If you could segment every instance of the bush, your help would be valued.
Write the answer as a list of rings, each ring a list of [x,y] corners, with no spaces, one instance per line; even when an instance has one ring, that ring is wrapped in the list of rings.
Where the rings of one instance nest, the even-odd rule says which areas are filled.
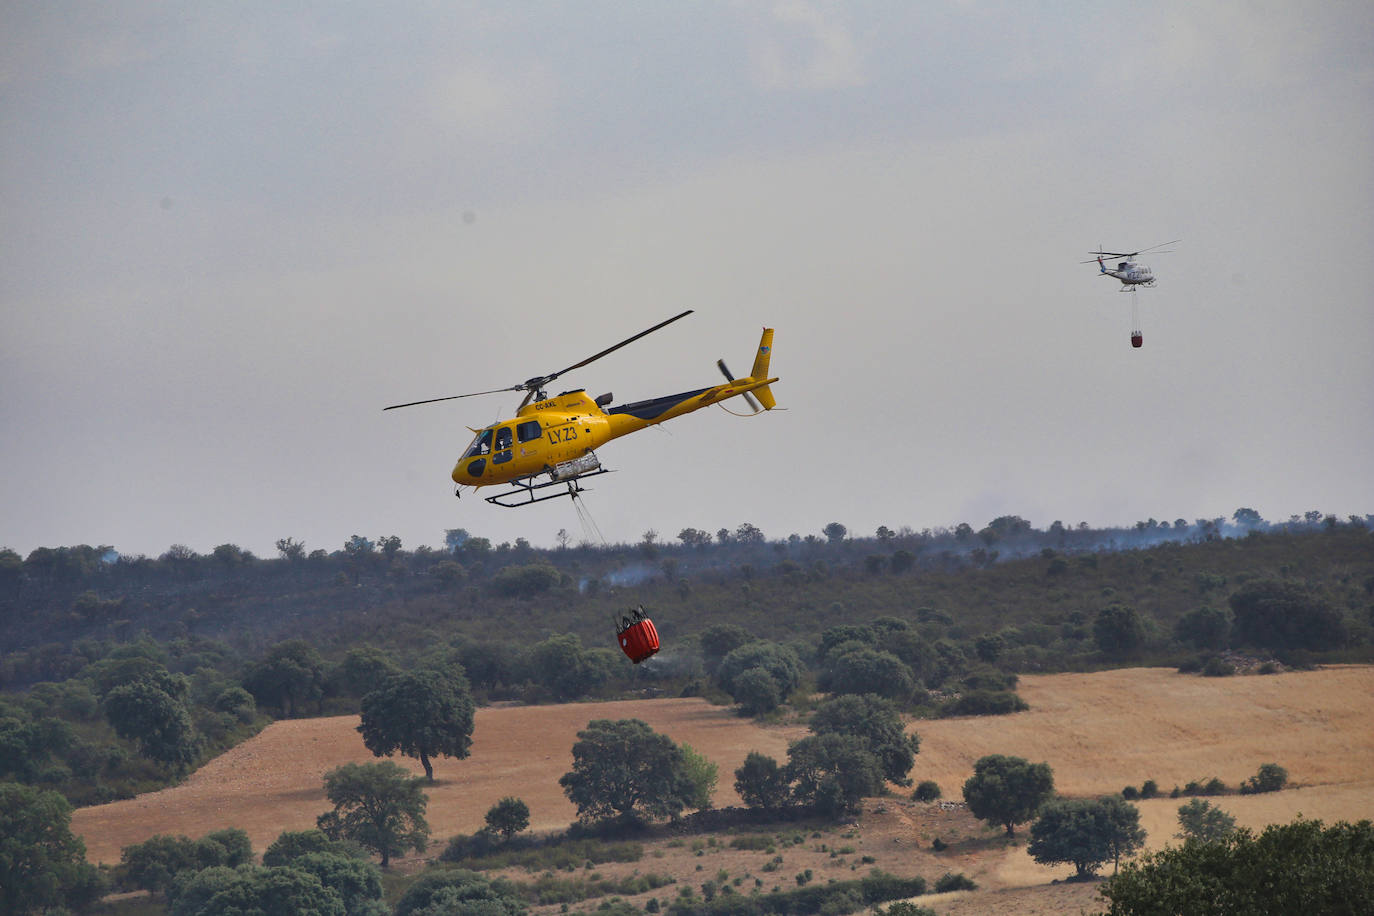
[[[1231,835],[1236,829],[1234,817],[1207,802],[1195,798],[1179,807],[1177,815],[1182,831],[1179,837],[1204,842],[1217,842]]]
[[[942,793],[938,783],[932,780],[926,780],[919,783],[913,793],[913,798],[918,801],[933,801],[939,799]]]
[[[899,901],[884,909],[876,910],[877,916],[938,916],[934,910],[906,901]]]
[[[1010,691],[975,690],[942,705],[939,710],[939,717],[946,717],[1008,714],[1029,709],[1029,705],[1016,694]]]
[[[1180,794],[1190,796],[1209,796],[1227,794],[1228,788],[1225,783],[1215,776],[1205,782],[1194,780],[1190,781],[1185,785]]]
[[[1242,794],[1254,794],[1279,791],[1287,785],[1288,775],[1286,769],[1275,763],[1266,763],[1261,766],[1256,774],[1244,783],[1241,788]]]
[[[934,893],[941,893],[960,890],[973,890],[977,888],[977,884],[962,873],[956,874],[946,873],[935,882]]]
[[[1374,912],[1374,827],[1367,819],[1357,824],[1342,822],[1326,828],[1320,821],[1299,820],[1287,825],[1272,825],[1257,837],[1243,829],[1217,843],[1187,842],[1181,847],[1169,847],[1122,865],[1121,870],[1102,885],[1100,894],[1111,902],[1110,912],[1119,916],[1160,913],[1343,913]]]
[[[560,870],[582,866],[586,863],[601,864],[609,862],[639,862],[643,855],[643,846],[635,842],[606,842],[601,840],[560,837],[544,841],[516,835],[508,844],[497,844],[495,836],[480,830],[476,835],[453,836],[439,861],[462,864],[464,868],[480,871],[520,867],[531,871]]]
[[[1224,677],[1236,675],[1236,667],[1231,663],[1219,656],[1213,656],[1206,661],[1202,668],[1201,673],[1203,677]]]

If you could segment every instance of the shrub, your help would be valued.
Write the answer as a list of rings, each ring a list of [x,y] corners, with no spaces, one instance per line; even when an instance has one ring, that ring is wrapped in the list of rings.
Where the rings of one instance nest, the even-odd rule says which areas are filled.
[[[913,793],[913,799],[920,801],[933,801],[941,798],[941,790],[938,784],[932,780],[926,780],[919,783]]]
[[[1236,667],[1231,663],[1219,656],[1213,656],[1206,661],[1202,668],[1201,673],[1203,677],[1224,677],[1236,675]]]
[[[977,884],[962,873],[956,874],[946,873],[935,882],[934,893],[941,893],[960,890],[973,890],[977,888]]]
[[[1235,830],[1235,819],[1210,803],[1195,798],[1179,807],[1177,815],[1182,831],[1180,838],[1193,839],[1203,842],[1217,842],[1231,835]]]
[[[1286,769],[1274,762],[1261,765],[1256,775],[1252,777],[1242,785],[1241,790],[1243,794],[1254,794],[1278,791],[1284,788],[1287,783],[1288,775]]]
[[[1374,828],[1368,820],[1353,825],[1345,822],[1326,827],[1320,821],[1298,820],[1289,825],[1270,825],[1257,837],[1244,829],[1218,843],[1186,843],[1181,847],[1169,847],[1123,865],[1119,873],[1102,884],[1101,895],[1111,902],[1111,913],[1123,914],[1215,912],[1220,913],[1277,913],[1374,912],[1374,886],[1369,879],[1374,870]]]
[[[1029,705],[1016,694],[1010,691],[975,690],[942,705],[939,711],[940,717],[972,716],[977,715],[999,715],[1008,714],[1029,709]]]

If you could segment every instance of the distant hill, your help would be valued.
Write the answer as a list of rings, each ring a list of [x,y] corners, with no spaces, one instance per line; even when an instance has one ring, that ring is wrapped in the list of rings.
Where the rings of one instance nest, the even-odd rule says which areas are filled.
[[[751,525],[711,534],[686,528],[676,542],[537,550],[523,542],[494,546],[482,538],[451,531],[452,549],[403,549],[398,539],[352,539],[341,551],[310,551],[285,538],[281,558],[261,559],[227,544],[204,556],[176,546],[158,559],[122,556],[110,547],[40,548],[22,560],[11,551],[0,552],[0,654],[54,654],[86,640],[125,641],[142,635],[160,641],[197,637],[220,641],[251,658],[286,638],[306,638],[328,657],[365,643],[406,654],[456,637],[527,645],[556,633],[576,634],[591,646],[614,646],[612,620],[635,604],[648,608],[668,645],[718,624],[734,623],[764,639],[812,643],[826,627],[890,616],[948,623],[942,636],[958,639],[1012,630],[1010,643],[1046,649],[1066,631],[1087,626],[1104,606],[1119,604],[1134,608],[1160,636],[1184,615],[1203,606],[1225,607],[1228,595],[1247,581],[1269,578],[1296,580],[1320,592],[1350,618],[1357,647],[1368,631],[1374,581],[1374,539],[1364,519],[1310,518],[1248,528],[1213,520],[1140,523],[1125,530],[1054,526],[1041,532],[1014,515],[995,520],[982,530],[888,531],[856,539],[835,522],[826,536],[769,541]],[[1024,652],[1026,670],[1055,670],[1057,664]],[[11,664],[6,679],[29,679]]]

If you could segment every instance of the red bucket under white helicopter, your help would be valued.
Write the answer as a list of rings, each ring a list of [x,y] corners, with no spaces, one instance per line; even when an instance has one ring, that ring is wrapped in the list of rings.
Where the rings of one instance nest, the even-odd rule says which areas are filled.
[[[1096,263],[1099,267],[1099,275],[1118,279],[1122,285],[1119,291],[1131,293],[1131,343],[1133,348],[1141,348],[1143,344],[1143,333],[1141,329],[1136,293],[1139,288],[1153,288],[1157,282],[1151,268],[1133,259],[1143,254],[1165,254],[1174,251],[1165,247],[1177,243],[1178,239],[1132,253],[1112,252],[1100,250],[1089,253],[1095,256],[1093,260],[1081,262],[1085,264]],[[1105,258],[1124,258],[1113,268],[1108,268]]]

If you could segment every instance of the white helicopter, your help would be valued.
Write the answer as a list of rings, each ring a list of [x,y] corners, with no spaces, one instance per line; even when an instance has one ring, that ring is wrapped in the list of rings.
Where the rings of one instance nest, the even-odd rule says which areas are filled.
[[[1122,285],[1118,291],[1134,293],[1141,287],[1154,287],[1156,280],[1150,267],[1132,260],[1142,254],[1162,254],[1172,252],[1166,246],[1178,243],[1181,239],[1164,243],[1132,253],[1100,251],[1089,252],[1097,257],[1092,261],[1085,261],[1080,263],[1098,263],[1101,276],[1108,276],[1119,280]],[[1132,295],[1130,299],[1132,328],[1130,340],[1133,348],[1143,347],[1143,333],[1140,328],[1139,313],[1136,297]],[[1106,257],[1125,258],[1117,264],[1117,269],[1109,269],[1104,261]]]
[[[1156,245],[1140,251],[1129,253],[1094,251],[1089,253],[1097,256],[1093,260],[1079,263],[1098,263],[1100,275],[1113,277],[1121,281],[1122,285],[1121,291],[1133,290],[1136,286],[1153,287],[1156,281],[1151,269],[1147,266],[1136,262],[1132,259],[1142,254],[1160,254],[1169,253],[1173,250],[1165,247],[1169,245],[1176,244],[1180,239]],[[1126,259],[1119,262],[1116,269],[1109,269],[1104,262],[1105,257],[1118,257]]]

